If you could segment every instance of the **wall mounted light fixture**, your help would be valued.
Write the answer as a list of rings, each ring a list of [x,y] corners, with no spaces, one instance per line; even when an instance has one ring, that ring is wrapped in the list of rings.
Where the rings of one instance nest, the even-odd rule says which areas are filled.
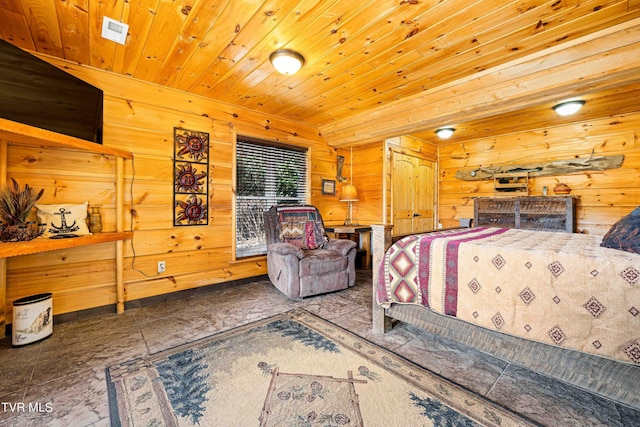
[[[437,136],[442,139],[446,139],[450,138],[453,134],[455,130],[456,129],[448,127],[446,128],[441,128],[436,131]]]
[[[277,71],[288,76],[294,74],[304,65],[305,61],[304,57],[299,53],[292,50],[284,49],[274,51],[270,56],[269,60]]]
[[[561,116],[568,116],[574,114],[581,109],[585,102],[581,100],[570,101],[564,102],[554,106],[553,108],[556,113]]]

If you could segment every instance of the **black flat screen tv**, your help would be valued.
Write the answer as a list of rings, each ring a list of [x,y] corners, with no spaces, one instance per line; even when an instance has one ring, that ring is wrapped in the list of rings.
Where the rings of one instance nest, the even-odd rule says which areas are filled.
[[[102,143],[103,112],[103,91],[72,75],[3,40],[0,40],[0,117],[22,123],[97,143]]]

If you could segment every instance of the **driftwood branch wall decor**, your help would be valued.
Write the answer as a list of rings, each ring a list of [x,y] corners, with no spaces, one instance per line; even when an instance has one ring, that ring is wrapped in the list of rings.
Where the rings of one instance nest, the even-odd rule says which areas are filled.
[[[344,163],[344,156],[338,155],[337,158],[337,169],[336,180],[339,182],[343,182],[347,181],[348,177],[343,177],[342,174]]]
[[[593,154],[588,158],[575,158],[567,160],[562,160],[546,162],[539,162],[516,165],[492,166],[464,169],[458,170],[455,178],[467,181],[489,180],[493,178],[495,173],[509,173],[528,172],[528,177],[571,174],[586,171],[597,171],[621,167],[625,155],[601,156],[595,156],[594,158]]]

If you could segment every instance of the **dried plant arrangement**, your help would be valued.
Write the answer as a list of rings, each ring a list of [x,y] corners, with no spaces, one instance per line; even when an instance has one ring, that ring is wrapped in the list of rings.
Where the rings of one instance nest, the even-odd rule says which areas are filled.
[[[37,202],[43,196],[44,188],[37,192],[27,184],[21,189],[16,180],[11,177],[11,182],[4,186],[0,191],[0,241],[10,242],[30,240],[42,234],[44,228],[39,226],[36,222],[29,222],[28,218]]]

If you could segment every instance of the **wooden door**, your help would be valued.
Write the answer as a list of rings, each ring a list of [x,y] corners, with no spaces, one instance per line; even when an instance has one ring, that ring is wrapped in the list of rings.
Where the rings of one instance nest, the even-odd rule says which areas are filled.
[[[392,152],[392,174],[391,178],[392,188],[392,204],[393,234],[397,235],[415,233],[435,228],[434,219],[435,169],[434,162],[406,154]]]

